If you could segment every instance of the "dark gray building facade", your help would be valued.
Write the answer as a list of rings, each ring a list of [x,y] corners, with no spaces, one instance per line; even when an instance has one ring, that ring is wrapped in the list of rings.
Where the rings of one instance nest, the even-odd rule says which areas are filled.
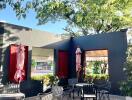
[[[68,74],[68,78],[71,78],[76,77],[76,58],[75,54],[76,48],[79,46],[81,48],[82,52],[82,65],[85,66],[84,63],[85,59],[83,55],[84,52],[85,54],[85,51],[92,50],[100,50],[104,49],[108,50],[108,55],[109,75],[109,79],[111,83],[112,89],[111,87],[112,93],[116,94],[120,94],[119,85],[119,83],[123,80],[125,80],[125,75],[123,71],[124,62],[126,61],[127,42],[127,40],[126,31],[128,30],[122,30],[118,32],[115,32],[107,33],[91,35],[78,37],[56,43],[49,45],[45,46],[48,47],[50,47],[55,49],[56,52],[55,53],[56,71],[57,73],[58,65],[58,52],[62,50],[68,52],[69,54],[69,59]]]
[[[19,26],[0,22],[0,36],[3,37],[2,40],[5,46],[1,46],[0,51],[1,55],[0,60],[1,62],[3,58],[4,59],[2,63],[3,63],[4,75],[3,80],[4,82],[8,81],[8,77],[9,55],[9,45],[13,43],[21,43],[25,45],[29,46],[28,60],[27,73],[27,81],[23,82],[21,87],[23,92],[24,91],[27,95],[25,96],[31,96],[30,94],[32,90],[34,91],[38,88],[39,84],[37,81],[35,86],[34,84],[35,84],[34,80],[33,83],[30,78],[31,70],[31,66],[32,46],[36,47],[54,49],[55,73],[56,72],[57,74],[58,70],[58,61],[59,57],[58,55],[59,51],[67,51],[69,59],[68,60],[69,63],[67,67],[68,67],[68,78],[71,78],[76,77],[76,61],[75,52],[78,45],[81,49],[83,54],[82,55],[82,65],[85,66],[84,63],[84,59],[85,59],[83,55],[85,51],[92,50],[96,50],[107,49],[108,51],[108,55],[109,75],[109,79],[111,83],[112,89],[112,93],[115,94],[120,94],[119,87],[119,85],[120,81],[125,80],[125,75],[123,71],[123,66],[126,59],[127,44],[127,40],[126,31],[128,30],[122,30],[118,32],[105,33],[101,34],[97,34],[93,35],[83,36],[72,38],[66,40],[60,41],[62,39],[59,39],[50,34],[40,31],[36,30],[32,30],[32,29]],[[8,36],[9,36],[13,37],[11,38],[7,41],[6,40]],[[34,93],[33,91],[33,95],[35,95]],[[29,85],[26,84],[31,84]]]

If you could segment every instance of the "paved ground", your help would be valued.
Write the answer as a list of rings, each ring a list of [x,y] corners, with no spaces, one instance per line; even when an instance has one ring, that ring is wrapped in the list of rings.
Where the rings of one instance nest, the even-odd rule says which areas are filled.
[[[45,96],[44,95],[40,96],[36,96],[28,98],[27,98],[24,100],[80,100],[80,97],[76,95],[74,99],[68,96],[61,97],[63,98],[61,99],[60,98],[56,99],[55,97],[53,98],[52,94],[49,94]],[[126,99],[125,97],[121,96],[114,95],[110,95],[110,100],[132,100],[130,99]],[[100,99],[102,100],[109,100],[104,96],[104,97]],[[94,100],[92,99],[87,99],[90,100]]]

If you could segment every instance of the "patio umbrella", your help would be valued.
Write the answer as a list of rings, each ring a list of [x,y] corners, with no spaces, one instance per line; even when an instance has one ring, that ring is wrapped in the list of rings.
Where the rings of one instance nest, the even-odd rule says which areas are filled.
[[[20,44],[18,47],[17,54],[17,66],[16,64],[17,69],[14,76],[15,81],[19,83],[20,85],[20,83],[23,79],[23,78],[25,75],[25,70],[22,68],[24,68],[25,54],[25,50],[24,46]]]
[[[79,73],[81,68],[81,53],[82,53],[79,47],[77,47],[76,52],[76,67],[77,77],[79,77]]]

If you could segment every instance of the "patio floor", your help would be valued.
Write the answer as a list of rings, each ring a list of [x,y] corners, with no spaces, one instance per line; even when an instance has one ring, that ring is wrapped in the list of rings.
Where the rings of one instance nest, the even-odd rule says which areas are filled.
[[[30,97],[25,99],[25,100],[77,100],[81,100],[80,97],[76,95],[74,99],[72,97],[66,96],[65,96],[61,99],[54,99],[56,98],[53,99],[53,98],[52,94],[47,94],[49,95],[44,96],[46,95],[41,95],[41,97],[39,96]],[[110,100],[126,100],[126,98],[122,96],[112,95],[110,95]],[[100,100],[109,100],[105,97]],[[90,100],[94,100],[92,99],[87,99]],[[86,100],[86,99],[85,98],[85,100]]]

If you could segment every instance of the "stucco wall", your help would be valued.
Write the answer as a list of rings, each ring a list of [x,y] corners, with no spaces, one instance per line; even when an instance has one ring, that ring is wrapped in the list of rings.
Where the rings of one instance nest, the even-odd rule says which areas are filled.
[[[3,43],[4,43],[2,47],[3,48],[7,51],[8,49],[9,51],[8,46],[11,44],[20,44],[20,43],[24,45],[29,46],[29,52],[28,59],[29,57],[28,66],[28,77],[30,77],[30,71],[31,63],[32,51],[32,47],[40,47],[56,42],[60,41],[61,39],[60,37],[56,37],[54,34],[47,32],[37,30],[33,30],[33,29],[21,26],[5,23],[0,22],[0,34],[4,35],[3,36]],[[4,57],[4,62],[7,62],[3,64],[5,65],[3,66],[8,66],[9,53],[8,52],[6,56],[6,53],[4,53],[6,57],[5,59]],[[8,70],[7,68],[6,70]]]
[[[56,42],[60,41],[61,39],[60,37],[56,37],[54,34],[47,32],[37,30],[33,30],[33,29],[21,26],[5,23],[0,22],[0,34],[3,34],[4,37],[3,38],[4,45],[2,46],[2,50],[4,47],[4,55],[3,68],[3,72],[4,74],[2,82],[6,84],[8,81],[8,75],[9,59],[9,45],[12,44],[20,44],[20,43],[29,47],[28,58],[27,75],[27,82],[24,82],[24,84],[22,84],[22,86],[21,90],[26,92],[26,91],[30,91],[34,89],[35,90],[37,91],[39,88],[35,84],[34,86],[35,82],[30,81],[31,71],[31,65],[32,51],[32,47],[40,47]],[[27,90],[26,87],[29,86],[30,88],[30,90]],[[34,95],[33,94],[31,91],[30,96]],[[32,83],[28,85],[26,83]],[[42,91],[42,88],[41,89]]]
[[[53,34],[48,32],[36,30],[29,28],[15,25],[11,24],[9,24],[5,23],[4,26],[4,33],[5,37],[4,39],[5,41],[3,41],[7,44],[8,43],[12,44],[10,43],[16,43],[20,44],[20,43],[28,46],[35,47],[41,47],[52,43],[57,42],[62,39],[59,38],[61,37],[57,37]],[[14,37],[18,38],[17,39],[13,41],[13,38],[10,42],[5,40],[7,40],[7,38],[12,38]],[[9,34],[9,36],[6,35]]]

